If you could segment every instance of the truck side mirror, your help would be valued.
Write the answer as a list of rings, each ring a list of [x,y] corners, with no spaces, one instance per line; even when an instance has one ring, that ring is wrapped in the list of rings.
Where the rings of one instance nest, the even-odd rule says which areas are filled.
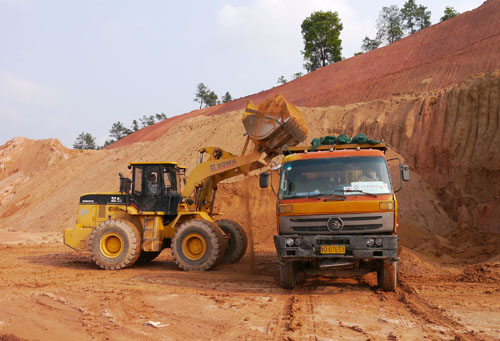
[[[401,173],[403,181],[409,181],[410,179],[410,167],[408,165],[405,165],[401,166]]]
[[[269,173],[265,172],[263,173],[261,173],[259,179],[259,184],[260,188],[267,188],[269,185]]]

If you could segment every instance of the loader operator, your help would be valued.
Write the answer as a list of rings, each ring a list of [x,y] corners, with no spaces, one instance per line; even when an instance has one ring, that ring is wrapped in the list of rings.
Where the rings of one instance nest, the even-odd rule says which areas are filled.
[[[155,173],[149,173],[147,184],[148,194],[158,194],[158,184],[157,180],[156,175]]]

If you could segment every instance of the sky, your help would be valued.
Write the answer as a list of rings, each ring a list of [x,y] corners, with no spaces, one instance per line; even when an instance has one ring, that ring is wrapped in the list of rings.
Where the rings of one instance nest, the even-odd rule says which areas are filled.
[[[91,132],[99,146],[109,137],[109,130],[114,122],[120,121],[127,127],[144,115],[163,113],[169,117],[179,115],[200,108],[194,100],[197,83],[203,83],[221,97],[228,91],[235,99],[275,87],[280,76],[290,80],[296,72],[306,73],[302,54],[303,44],[300,28],[302,21],[315,11],[337,11],[344,27],[341,33],[343,57],[348,58],[359,52],[364,36],[375,37],[377,18],[382,7],[393,5],[403,6],[405,0],[307,0],[190,0],[176,1],[154,0],[0,0],[0,145],[17,136],[33,139],[57,138],[70,149],[80,132]],[[451,6],[461,13],[477,8],[483,1],[479,0],[415,1],[432,11],[431,24],[438,23],[446,6]]]

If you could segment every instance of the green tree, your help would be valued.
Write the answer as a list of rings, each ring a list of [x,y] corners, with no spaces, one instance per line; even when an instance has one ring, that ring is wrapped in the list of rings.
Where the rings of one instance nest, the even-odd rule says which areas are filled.
[[[228,92],[226,92],[225,95],[223,95],[221,99],[222,101],[222,103],[227,103],[233,100],[233,99],[230,93]]]
[[[430,17],[431,19],[431,11],[427,10],[427,6],[419,5],[416,14],[416,23],[419,31],[430,26],[431,24]]]
[[[139,119],[141,123],[141,128],[143,128],[154,124],[155,122],[155,116],[153,115],[143,115],[142,118]]]
[[[277,84],[282,85],[286,84],[287,82],[286,78],[283,75],[279,77],[277,81]]]
[[[444,15],[440,18],[440,22],[441,22],[454,17],[460,14],[460,13],[453,8],[454,7],[446,6],[444,11]]]
[[[119,121],[114,123],[109,131],[112,143],[117,141],[131,134],[133,131],[127,128]]]
[[[214,91],[209,91],[206,95],[205,99],[204,100],[206,104],[206,107],[208,107],[216,105],[220,103],[217,96]]]
[[[207,107],[215,105],[219,103],[218,98],[214,91],[212,91],[205,86],[204,83],[197,84],[197,88],[194,101],[200,103],[200,110],[202,107],[204,103],[206,108]]]
[[[337,12],[327,11],[328,12],[318,11],[313,13],[302,22],[301,26],[301,30],[304,42],[304,50],[302,52],[305,62],[304,67],[309,72],[313,71],[319,68],[338,61],[342,60],[341,51],[342,51],[340,35],[343,26]]]
[[[401,9],[401,16],[403,28],[409,32],[409,34],[414,34],[417,30],[417,21],[418,7],[414,0],[407,0]]]
[[[139,126],[137,120],[134,119],[132,123],[132,129],[134,132],[139,130]]]
[[[158,114],[155,114],[155,119],[156,117],[157,122],[160,122],[166,119],[167,118],[166,114],[162,113]]]
[[[364,37],[361,49],[365,52],[367,52],[378,48],[382,43],[382,41],[376,37],[375,39],[371,39],[367,36]]]
[[[295,72],[292,76],[292,80],[294,80],[303,76],[304,74],[301,72],[297,72],[296,74]]]
[[[205,103],[205,100],[209,91],[209,89],[203,84],[205,83],[199,83],[196,88],[195,97],[194,101],[200,103],[200,110],[202,107],[203,103]]]
[[[73,147],[75,149],[86,149],[84,150],[93,149],[91,150],[96,149],[95,138],[89,133],[81,132],[75,140]]]
[[[402,22],[400,11],[397,5],[392,5],[388,7],[383,7],[379,15],[377,22],[377,35],[382,42],[392,43],[402,38],[403,37]]]

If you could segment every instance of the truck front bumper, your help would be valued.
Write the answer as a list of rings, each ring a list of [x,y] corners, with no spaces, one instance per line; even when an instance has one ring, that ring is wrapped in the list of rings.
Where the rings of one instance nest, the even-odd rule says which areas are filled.
[[[307,261],[315,258],[320,259],[396,259],[398,243],[399,238],[395,235],[305,235],[292,234],[288,235],[274,235],[274,240],[279,260],[286,261],[290,261],[294,260],[301,261]],[[326,253],[321,251],[321,246],[340,246],[340,248],[336,248],[336,252],[343,249],[345,253]],[[375,241],[377,239],[383,239],[380,247],[374,243],[371,246],[369,240]],[[290,239],[294,240],[291,246]]]

